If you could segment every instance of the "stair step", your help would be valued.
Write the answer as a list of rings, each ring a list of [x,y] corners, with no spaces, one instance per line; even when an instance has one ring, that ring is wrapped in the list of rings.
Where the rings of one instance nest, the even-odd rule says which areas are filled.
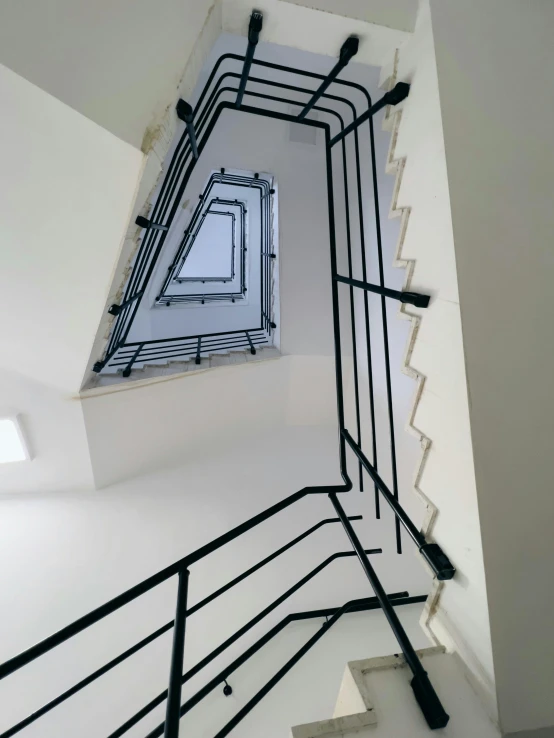
[[[129,378],[122,378],[121,372],[101,374],[94,379],[90,386],[98,387],[115,385],[129,382],[190,372],[204,371],[209,368],[243,364],[252,361],[259,361],[279,358],[281,354],[277,348],[272,346],[256,348],[256,354],[252,355],[249,349],[224,352],[213,352],[208,356],[202,355],[200,364],[196,364],[194,355],[185,360],[169,361],[165,363],[150,363],[133,369]]]
[[[380,738],[427,738],[432,732],[423,715],[410,686],[412,675],[401,653],[387,656],[348,662],[340,688],[334,718],[292,727],[292,738],[322,738],[360,736]],[[440,734],[454,738],[500,738],[500,732],[489,716],[485,707],[469,683],[463,663],[455,654],[448,654],[441,645],[416,651],[450,718],[448,725],[440,730]]]

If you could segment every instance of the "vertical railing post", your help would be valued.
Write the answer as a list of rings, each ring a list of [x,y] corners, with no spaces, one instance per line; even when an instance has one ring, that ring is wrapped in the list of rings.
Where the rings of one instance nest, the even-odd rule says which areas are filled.
[[[308,103],[302,110],[298,116],[298,120],[303,120],[317,102],[336,78],[340,72],[349,62],[357,52],[359,47],[359,39],[354,36],[350,36],[343,44],[340,50],[338,61],[329,74],[323,81],[318,89],[317,89]]]
[[[157,223],[153,223],[150,219],[140,215],[136,217],[135,224],[144,229],[148,229],[162,231],[168,231],[170,226],[165,226]]]
[[[198,159],[199,156],[198,151],[196,137],[193,120],[193,108],[187,102],[180,98],[176,107],[176,112],[179,119],[185,122],[191,145],[191,148],[194,159]]]
[[[108,310],[108,313],[115,316],[119,315],[126,307],[134,302],[137,298],[141,298],[145,291],[144,289],[137,293],[120,304],[112,304]]]
[[[189,572],[187,568],[179,572],[176,611],[174,625],[172,650],[164,732],[164,738],[178,738],[179,732],[181,693],[183,668],[188,586]]]
[[[200,357],[201,351],[201,337],[198,337],[197,346],[197,351],[196,355],[195,362],[198,366],[201,362],[201,355]]]
[[[252,355],[255,355],[256,354],[256,350],[252,341],[250,335],[248,331],[245,331],[246,336],[250,347],[250,351]]]
[[[410,89],[410,84],[403,82],[398,82],[392,90],[386,93],[380,100],[375,103],[367,110],[332,138],[330,142],[331,147],[344,138],[351,132],[357,128],[387,105],[396,105],[403,101],[408,96]]]
[[[342,433],[345,427],[341,340],[338,283],[331,277],[331,286],[333,317],[333,327],[337,405],[337,415],[339,427],[340,468],[343,479],[348,480],[348,475],[346,461],[346,443]],[[333,187],[333,175],[331,149],[329,143],[330,134],[328,127],[325,131],[326,141],[326,170],[328,207],[330,254],[331,274],[336,273],[337,267],[335,221]]]
[[[133,365],[137,359],[145,343],[140,343],[135,352],[131,358],[129,362],[123,371],[122,374],[123,377],[129,377],[131,373]]]
[[[250,18],[248,33],[248,44],[238,91],[235,106],[237,109],[241,106],[251,66],[255,51],[256,46],[259,40],[259,35],[262,29],[263,21],[263,14],[254,9]]]

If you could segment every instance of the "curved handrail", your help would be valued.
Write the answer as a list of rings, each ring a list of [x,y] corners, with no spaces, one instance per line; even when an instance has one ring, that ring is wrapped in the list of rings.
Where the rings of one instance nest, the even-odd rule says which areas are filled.
[[[285,617],[265,634],[248,649],[192,696],[181,706],[180,714],[181,718],[250,658],[288,625],[293,622],[318,617],[332,618],[337,616],[335,620],[324,623],[320,632],[320,638],[347,612],[362,612],[381,608],[377,598],[363,598],[350,601],[340,608],[331,608],[290,614]],[[389,600],[393,606],[424,603],[427,599],[427,595],[410,597],[407,591],[388,594]],[[162,723],[149,733],[146,738],[156,738],[162,735],[164,724]],[[303,653],[298,657],[298,651],[290,668],[302,657]],[[267,689],[267,685],[262,690],[261,699],[271,688]],[[240,719],[248,713],[245,712]],[[251,709],[256,705],[252,704]]]
[[[141,298],[128,302],[142,286],[140,282],[146,271],[145,285],[149,280],[168,231],[148,231],[143,241],[124,292],[125,310],[118,315],[112,331],[105,359],[97,365],[104,365],[109,358],[125,340],[138,310]],[[186,129],[180,139],[171,158],[165,178],[153,209],[152,218],[155,222],[167,221],[166,226],[170,226],[176,211],[176,204],[168,211],[169,204],[174,197],[176,186],[186,164],[193,152]],[[234,54],[223,54],[216,62],[198,100],[193,112],[193,117],[199,136],[203,131],[204,127],[213,110],[213,104],[220,93],[218,89],[224,79],[228,77],[240,78],[242,76],[232,72],[226,72],[219,77],[207,100],[208,92],[222,64],[227,60],[244,62],[245,56]],[[261,67],[319,80],[325,80],[325,75],[255,59],[251,62]],[[255,77],[249,77],[250,81],[313,95],[314,90]],[[369,110],[371,106],[371,96],[361,85],[345,80],[335,79],[333,83],[362,92]],[[325,92],[323,97],[348,105],[354,122],[358,116],[356,108],[350,99]],[[327,110],[317,106],[320,110],[338,115],[336,111]],[[281,99],[281,102],[297,103],[297,101]],[[341,133],[344,129],[344,124],[341,120]]]
[[[351,485],[346,484],[327,487],[306,487],[289,496],[229,531],[151,576],[72,623],[0,665],[0,679],[4,678],[105,617],[187,568],[296,502],[311,494],[328,494],[334,491],[340,493],[351,490]]]
[[[0,738],[10,738],[41,717],[112,669],[171,629],[174,625],[174,620],[172,619],[154,632],[120,654],[102,667],[96,670],[67,690],[6,731],[0,734]],[[187,618],[192,615],[278,557],[326,525],[340,522],[340,517],[323,519],[289,542],[251,567],[187,610]],[[349,520],[360,520],[363,516],[358,515],[349,517]]]

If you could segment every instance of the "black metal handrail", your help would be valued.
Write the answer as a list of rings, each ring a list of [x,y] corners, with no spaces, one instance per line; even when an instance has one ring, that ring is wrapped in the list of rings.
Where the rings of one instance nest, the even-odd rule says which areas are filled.
[[[132,298],[146,289],[170,226],[192,172],[223,111],[230,111],[317,127],[323,133],[325,146],[337,408],[341,485],[304,488],[171,565],[0,666],[0,679],[10,674],[175,575],[179,580],[175,619],[97,671],[103,673],[171,628],[175,629],[168,687],[109,737],[117,738],[167,698],[165,722],[150,734],[174,738],[178,737],[179,721],[191,700],[180,706],[181,686],[338,557],[357,556],[375,595],[374,602],[382,608],[413,675],[412,688],[430,728],[444,727],[449,720],[394,610],[395,599],[386,592],[337,496],[353,489],[347,466],[347,451],[352,452],[357,463],[362,487],[363,472],[367,473],[375,486],[376,513],[379,518],[379,497],[383,496],[394,513],[397,549],[401,553],[400,529],[404,527],[439,580],[452,579],[455,570],[439,545],[426,540],[399,503],[386,300],[393,299],[425,308],[430,300],[424,295],[391,290],[385,286],[373,125],[373,115],[387,104],[394,104],[405,98],[410,88],[398,87],[375,104],[362,86],[346,81],[300,70],[253,59],[254,35],[246,57],[227,53],[217,61],[193,111],[185,110],[187,127],[174,153],[123,297],[123,308],[116,318],[113,338],[128,370],[138,356],[158,356],[168,349],[165,340],[126,344],[127,334],[142,297]],[[311,494],[327,494],[351,544],[352,551],[339,552],[327,558],[183,675],[183,650],[187,620],[195,608],[187,608],[188,573],[193,564]],[[377,457],[372,369],[372,344],[368,305],[368,291],[380,296],[388,415],[391,446],[392,490],[385,481]],[[368,123],[379,278],[379,284],[370,284],[367,279],[359,137],[364,122]],[[350,434],[345,422],[339,285],[348,288],[353,351],[356,439]],[[364,303],[364,335],[366,342],[372,433],[372,461],[363,450],[360,419],[360,385],[354,290],[360,290]],[[262,79],[259,83],[311,95],[307,102],[247,90],[250,67],[256,64],[280,72],[302,75],[321,82],[316,91]],[[334,612],[328,625],[308,641],[215,737],[221,738],[229,733],[240,721],[345,612],[358,601],[352,601]],[[348,276],[339,273],[337,254],[333,162],[342,153]],[[227,59],[244,63],[238,90],[221,86],[222,75],[209,93],[221,64]],[[277,110],[244,105],[245,96],[301,106],[305,114],[293,115]],[[351,100],[327,93],[331,82],[362,94],[367,109],[359,115]],[[352,248],[351,218],[358,216],[362,279],[355,278]],[[186,336],[172,340],[175,351],[191,349],[198,359],[206,336]],[[356,206],[352,215],[349,200],[350,187],[346,153],[350,140],[354,146]],[[212,600],[280,554],[276,551],[210,596]],[[320,97],[343,103],[352,122],[345,126],[343,117],[335,111],[314,104]],[[308,109],[320,111],[338,121],[340,131],[331,137],[331,123],[307,118]],[[245,329],[243,341],[255,352],[255,331],[260,329]],[[234,102],[219,99],[225,92],[238,93]],[[79,689],[102,674],[96,672],[80,682]],[[311,533],[307,532],[280,549],[286,550]],[[270,264],[272,260],[261,254],[262,263]]]
[[[6,732],[1,734],[0,738],[9,738],[75,694],[143,648],[173,628],[175,620],[171,620],[160,628],[131,647],[91,674],[33,713]],[[340,522],[340,518],[329,518],[322,520],[275,551],[191,607],[187,608],[187,617],[191,616],[268,564],[326,525]],[[362,520],[362,515],[349,516],[350,521]]]
[[[295,613],[288,615],[261,637],[256,642],[181,706],[180,713],[181,718],[210,693],[279,633],[290,623],[317,617],[325,617],[326,621],[315,635],[300,649],[293,656],[277,673],[242,709],[217,735],[222,736],[231,731],[317,642],[339,620],[341,616],[347,613],[368,611],[380,608],[379,600],[375,597],[353,600],[338,608],[331,608]],[[410,604],[418,604],[426,601],[427,595],[410,597],[408,592],[399,592],[388,595],[391,605],[395,607]],[[146,738],[155,738],[163,735],[164,722],[149,733]],[[118,734],[114,734],[109,738],[117,738]]]
[[[205,215],[210,211],[212,204],[234,206],[240,210],[241,237],[240,241],[241,263],[241,294],[245,283],[245,265],[244,261],[246,248],[245,237],[245,222],[246,210],[245,203],[237,200],[230,200],[214,197],[208,202],[208,211],[203,211],[204,205],[215,183],[223,184],[222,175],[212,175],[204,192],[201,196],[199,202],[185,231],[183,238],[172,263],[168,269],[168,274],[164,281],[157,299],[157,303],[164,303],[166,296],[173,299],[174,295],[168,295],[167,290],[171,283],[180,280],[178,274],[185,262],[199,231]]]
[[[212,210],[210,206],[205,214],[204,219],[210,215],[219,215],[231,218],[231,257],[229,261],[229,274],[217,276],[186,276],[182,274],[185,265],[186,255],[178,267],[179,273],[171,280],[179,284],[190,282],[199,282],[203,283],[210,282],[229,282],[233,280],[235,275],[235,255],[236,245],[235,236],[236,214],[229,211],[224,211]],[[187,257],[190,253],[190,246],[187,250]],[[196,232],[195,236],[199,235]]]
[[[189,698],[181,707],[180,713],[182,717],[241,666],[246,662],[265,645],[269,642],[290,623],[315,617],[322,617],[329,618],[337,612],[340,608],[325,608],[323,609],[294,613],[286,616],[276,625],[268,631],[202,688],[194,695]],[[388,597],[393,606],[422,603],[428,598],[424,596],[409,597],[408,592],[390,593]],[[360,599],[353,601],[352,606],[348,608],[348,612],[358,612],[376,609],[380,607],[377,597]]]
[[[200,195],[199,202],[163,283],[156,302],[168,306],[183,303],[206,303],[242,299],[246,293],[244,255],[247,249],[244,240],[245,223],[243,217],[241,231],[242,267],[241,278],[241,291],[237,293],[211,293],[208,289],[202,294],[181,295],[167,294],[168,287],[174,279],[178,266],[186,256],[187,245],[190,245],[189,234],[197,232],[202,214],[203,203],[208,199],[215,184],[232,184],[236,187],[248,187],[259,191],[261,220],[260,233],[260,325],[233,332],[244,335],[245,330],[249,332],[264,331],[264,335],[257,343],[270,343],[271,332],[277,327],[271,317],[271,280],[273,265],[261,256],[270,246],[271,227],[270,222],[270,198],[272,191],[268,182],[257,175],[249,177],[227,173],[222,169],[220,173],[213,173],[209,179],[204,192]],[[112,306],[110,311],[118,316],[108,346],[105,358],[94,365],[94,371],[99,372],[107,365],[111,367],[124,367],[123,376],[129,376],[134,364],[148,360],[141,347],[131,362],[121,361],[126,349],[139,343],[147,345],[152,342],[129,342],[124,338],[128,334],[138,310],[138,304],[146,289],[144,285],[140,294],[124,301],[121,306]],[[159,355],[157,359],[186,359],[191,352],[175,353],[175,338],[157,339],[157,343],[163,343],[171,350],[166,357]],[[225,345],[221,343],[217,350],[222,351],[241,347],[234,344]],[[220,335],[216,333],[203,333],[202,339]],[[139,252],[136,267],[144,264]],[[205,349],[210,343],[202,340]],[[131,283],[135,268],[128,283]],[[182,338],[194,338],[190,336]]]
[[[195,676],[267,616],[337,559],[354,557],[356,553],[352,551],[334,553],[322,562],[251,619],[184,674],[179,675],[180,687]],[[119,738],[141,719],[166,700],[171,689],[171,682],[169,688],[161,692],[146,705],[109,736],[108,738]],[[381,553],[381,549],[370,549],[365,551],[365,555]]]

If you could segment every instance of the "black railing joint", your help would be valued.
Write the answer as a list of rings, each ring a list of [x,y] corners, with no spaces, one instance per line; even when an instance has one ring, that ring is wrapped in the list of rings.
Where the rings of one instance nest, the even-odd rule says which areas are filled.
[[[166,709],[166,715],[164,727],[164,738],[178,738],[179,734],[180,709],[181,705],[181,689],[182,685],[181,678],[183,667],[184,652],[187,612],[187,602],[189,573],[188,569],[184,568],[179,571],[176,611],[174,622],[169,682]]]
[[[355,119],[352,123],[347,126],[338,134],[331,138],[329,145],[331,147],[344,138],[350,133],[355,130],[366,121],[370,120],[373,116],[387,105],[396,105],[406,98],[409,92],[410,85],[406,83],[398,82],[392,90],[386,93],[380,100],[373,104],[370,108]]]
[[[308,113],[312,110],[319,99],[323,96],[325,92],[338,75],[350,61],[357,52],[359,47],[359,37],[351,36],[342,44],[339,54],[339,60],[312,96],[310,100],[301,111],[297,118],[300,121],[304,120]]]
[[[122,372],[122,376],[126,378],[131,375],[132,368],[135,362],[138,358],[144,345],[142,342],[137,347],[135,351],[130,360]]]
[[[449,723],[449,716],[445,711],[432,685],[426,672],[413,676],[411,684],[415,697],[430,728],[434,730],[443,728]]]
[[[452,579],[454,577],[456,570],[438,543],[426,543],[420,547],[420,552],[435,574],[438,580],[445,581]]]
[[[358,50],[358,38],[346,39],[332,71],[325,76],[253,59],[263,21],[261,13],[254,11],[249,21],[247,54],[220,57],[194,111],[183,99],[177,103],[176,113],[186,126],[149,219],[139,215],[135,223],[146,229],[121,304],[110,306],[109,312],[116,317],[104,359],[95,363],[93,371],[120,365],[127,377],[134,363],[186,355],[200,364],[201,354],[236,346],[256,354],[256,346],[268,343],[269,328],[277,327],[271,319],[271,294],[262,281],[260,326],[254,329],[126,343],[140,300],[153,275],[169,228],[176,217],[196,162],[222,112],[235,107],[252,114],[318,127],[325,133],[332,289],[333,321],[340,469],[344,485],[304,488],[132,588],[23,653],[0,666],[0,679],[174,576],[180,577],[175,618],[9,730],[10,737],[167,631],[174,629],[169,686],[109,737],[118,738],[167,699],[166,721],[148,735],[177,738],[179,719],[212,690],[222,686],[226,697],[233,692],[226,678],[290,622],[311,617],[326,617],[322,627],[215,737],[225,737],[262,698],[345,612],[382,607],[413,674],[412,689],[431,729],[442,728],[449,720],[393,608],[399,604],[422,602],[424,598],[409,598],[407,593],[386,594],[368,558],[368,553],[379,553],[381,549],[364,549],[351,523],[359,515],[348,519],[337,497],[353,488],[347,469],[347,447],[354,453],[360,473],[364,469],[374,483],[377,503],[382,494],[394,513],[398,552],[401,544],[399,533],[402,524],[439,580],[451,579],[456,571],[438,544],[428,543],[399,504],[385,297],[425,308],[431,298],[417,293],[389,290],[384,282],[374,138],[372,117],[386,105],[397,105],[409,93],[409,85],[400,82],[374,105],[363,87],[336,77]],[[187,618],[328,522],[342,523],[353,549],[332,555],[183,675],[183,650]],[[190,608],[186,605],[188,567],[310,494],[327,494],[339,517],[321,521]],[[336,558],[357,556],[376,597],[349,602],[341,607],[289,615],[180,706],[180,687]],[[370,462],[363,451],[360,423],[353,438],[345,428],[338,283],[348,284],[351,302],[354,288],[364,289],[367,352],[374,459]],[[392,492],[384,482],[389,473],[378,468],[373,405],[372,350],[369,337],[368,291],[380,295],[391,449]],[[379,284],[367,283],[358,130],[363,121],[368,122],[379,275]],[[307,75],[320,86],[315,90],[288,85],[282,87],[309,97],[308,104],[246,90],[252,63],[265,68]],[[338,276],[331,146],[342,140],[345,189],[347,250],[349,258],[348,277]],[[344,138],[352,131],[358,202],[362,280],[354,280],[351,253],[349,186]],[[259,189],[262,214],[261,273],[271,276],[271,247],[269,222],[270,198],[276,191],[256,172],[241,180],[241,186]],[[212,174],[183,239],[196,237],[196,215],[203,218],[211,185],[239,179],[222,168]],[[325,93],[331,82],[364,92],[367,108],[360,116],[348,99]],[[300,116],[241,104],[244,95],[300,106]],[[165,285],[177,277],[183,251],[182,242],[156,301],[171,306],[174,296],[165,294]],[[353,122],[345,127],[343,118],[337,111],[314,104],[323,96],[347,104]],[[242,74],[226,73],[210,88],[219,64],[226,59],[243,62]],[[311,109],[335,116],[341,131],[332,138],[329,123],[304,119]],[[224,92],[237,92],[236,103],[216,102]],[[226,76],[241,80],[238,89],[219,85]],[[282,86],[275,81],[251,77],[252,83]],[[360,318],[352,311],[352,346],[356,346],[354,320]],[[193,296],[203,304],[212,297],[203,293]],[[358,410],[359,398],[355,374],[355,402]],[[241,283],[240,296],[246,295],[246,285]],[[353,353],[354,372],[358,360]]]
[[[346,40],[341,47],[339,54],[339,58],[344,66],[357,54],[359,47],[359,38],[355,36],[349,36]]]
[[[248,32],[248,43],[255,45],[259,42],[259,36],[261,32],[263,23],[263,16],[261,12],[255,9],[252,12],[249,23]]]
[[[388,288],[383,285],[379,285],[337,274],[334,274],[335,281],[369,292],[400,301],[406,304],[411,304],[417,307],[424,308],[428,307],[430,300],[430,296],[414,292],[400,291]]]
[[[192,106],[184,100],[180,98],[177,103],[176,108],[176,112],[179,119],[185,122],[190,143],[193,157],[197,160],[199,156],[193,117],[194,112]]]
[[[135,224],[144,229],[148,229],[160,231],[168,231],[170,226],[161,225],[163,224],[154,223],[149,219],[140,215],[135,218]]]
[[[254,355],[256,354],[256,350],[253,343],[249,332],[247,331],[245,332],[249,345],[251,354]]]
[[[420,308],[428,308],[430,301],[430,296],[418,293],[404,291],[401,293],[402,297],[400,299],[402,303],[409,304],[413,305]]]
[[[246,53],[244,59],[243,67],[235,104],[238,110],[241,106],[245,91],[248,78],[256,47],[259,41],[259,37],[263,26],[263,14],[259,11],[253,10],[250,18],[248,32],[248,43]]]
[[[192,106],[184,100],[180,98],[176,105],[176,113],[179,119],[184,122],[188,123],[193,121],[193,114],[194,112]]]
[[[396,106],[401,102],[408,97],[410,90],[410,84],[403,82],[397,82],[394,88],[385,94],[386,104]]]

